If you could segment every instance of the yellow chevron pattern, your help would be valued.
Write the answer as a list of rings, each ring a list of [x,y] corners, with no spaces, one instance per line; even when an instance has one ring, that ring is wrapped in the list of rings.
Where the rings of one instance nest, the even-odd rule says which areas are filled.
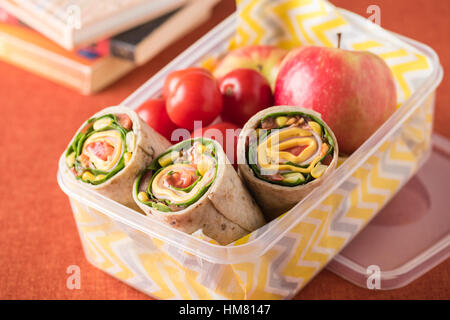
[[[308,283],[377,213],[415,172],[419,163],[429,151],[432,126],[434,93],[424,100],[422,104],[397,131],[384,142],[352,175],[295,225],[265,253],[256,260],[233,264],[216,264],[203,260],[159,240],[125,228],[101,213],[81,203],[71,200],[74,215],[87,258],[95,266],[149,295],[161,299],[283,299],[291,297]],[[430,72],[430,64],[426,57],[407,47],[398,47],[398,43],[388,43],[377,35],[360,34],[359,28],[352,27],[329,2],[319,0],[237,0],[239,19],[235,38],[230,39],[229,47],[234,48],[250,44],[274,44],[287,49],[306,44],[335,46],[337,32],[351,31],[353,36],[345,40],[345,46],[354,50],[368,50],[382,57],[394,72],[400,104],[414,92],[419,79],[426,77]],[[253,240],[277,220],[230,245],[239,246]],[[218,60],[211,58],[202,64],[212,70]],[[194,235],[214,244],[200,232]]]

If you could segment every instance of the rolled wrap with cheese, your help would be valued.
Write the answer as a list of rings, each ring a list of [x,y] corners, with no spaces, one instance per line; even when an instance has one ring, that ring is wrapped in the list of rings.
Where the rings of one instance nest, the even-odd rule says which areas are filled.
[[[224,245],[236,240],[266,224],[262,213],[228,160],[222,148],[216,141],[202,138],[196,138],[183,141],[167,150],[155,159],[149,167],[136,179],[133,195],[136,202],[146,214],[177,229],[190,234],[201,229],[205,235]]]
[[[294,206],[316,187],[335,169],[338,158],[338,147],[336,139],[332,131],[321,119],[320,114],[308,109],[296,107],[282,106],[276,106],[261,111],[252,117],[245,125],[239,136],[237,151],[239,171],[250,191],[263,211],[267,219],[271,220],[286,212]]]
[[[124,107],[108,107],[97,113],[84,123],[70,143],[65,154],[66,173],[82,184],[122,204],[134,209],[140,210],[133,199],[132,194],[133,183],[140,171],[150,164],[154,157],[162,152],[171,145],[167,140],[152,129],[131,109]]]

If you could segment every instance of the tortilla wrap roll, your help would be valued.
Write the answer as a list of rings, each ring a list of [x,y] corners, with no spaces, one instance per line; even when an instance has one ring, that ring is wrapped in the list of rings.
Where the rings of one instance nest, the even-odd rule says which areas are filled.
[[[276,106],[261,111],[252,117],[245,125],[239,136],[237,151],[239,171],[250,191],[265,214],[266,219],[271,220],[286,212],[293,207],[324,180],[335,168],[338,160],[338,148],[337,141],[332,131],[321,119],[320,114],[308,109],[296,107],[282,106]]]
[[[201,229],[205,235],[224,245],[228,244],[257,229],[266,223],[262,213],[228,160],[220,144],[213,140],[202,138],[196,138],[183,141],[167,150],[156,158],[152,163],[136,180],[133,193],[135,201],[146,214],[177,229],[190,234]]]
[[[70,143],[65,154],[67,173],[80,183],[126,206],[140,211],[132,196],[133,183],[140,171],[150,164],[154,157],[171,145],[167,140],[152,129],[131,109],[124,107],[109,107],[97,113],[84,123]]]

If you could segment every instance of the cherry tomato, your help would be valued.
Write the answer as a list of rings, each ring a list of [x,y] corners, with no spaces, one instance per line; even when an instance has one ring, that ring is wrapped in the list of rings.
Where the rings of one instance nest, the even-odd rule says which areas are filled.
[[[270,85],[264,76],[257,71],[250,69],[234,69],[219,80],[219,84],[223,99],[223,108],[221,116],[224,120],[234,123],[242,127],[254,114],[268,107],[273,106],[273,97]]]
[[[202,72],[208,74],[209,72],[208,70],[203,68],[197,67],[191,67],[185,69],[173,71],[166,77],[163,88],[163,92],[162,93],[164,98],[167,99],[169,92],[174,91],[174,89],[177,85],[179,81],[180,78],[184,75],[188,73],[197,72]]]
[[[202,126],[207,126],[219,115],[222,110],[222,97],[217,82],[210,72],[205,69],[197,68],[192,68],[185,70],[177,71],[166,78],[163,91],[166,97],[166,106],[168,115],[173,122],[179,126],[191,130],[194,128],[194,121],[202,121]]]
[[[191,138],[203,137],[215,140],[222,146],[228,158],[235,168],[237,168],[237,147],[238,137],[240,132],[240,128],[234,124],[226,122],[216,124],[203,128],[197,129],[191,134]]]
[[[149,99],[136,109],[136,111],[141,118],[151,127],[160,134],[165,137],[170,141],[172,133],[177,127],[170,119],[167,113],[166,108],[166,104],[164,99]]]

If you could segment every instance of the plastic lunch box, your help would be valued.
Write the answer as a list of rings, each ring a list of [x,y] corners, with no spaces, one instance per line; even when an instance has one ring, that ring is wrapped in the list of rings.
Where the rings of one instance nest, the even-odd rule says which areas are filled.
[[[329,263],[368,223],[410,179],[430,156],[435,90],[442,78],[442,70],[437,56],[433,50],[417,42],[394,34],[430,59],[434,72],[365,144],[353,154],[321,185],[286,214],[247,236],[228,246],[220,246],[178,231],[142,215],[103,196],[79,186],[62,175],[63,157],[59,164],[58,181],[61,188],[69,197],[86,257],[93,265],[133,287],[155,298],[169,299],[284,299],[292,297]],[[224,52],[228,41],[235,29],[236,16],[232,15],[179,56],[142,86],[121,104],[134,109],[149,98],[159,94],[165,77],[170,71],[197,64],[213,54]],[[358,26],[367,23],[365,19],[344,10],[338,10],[347,20]]]

